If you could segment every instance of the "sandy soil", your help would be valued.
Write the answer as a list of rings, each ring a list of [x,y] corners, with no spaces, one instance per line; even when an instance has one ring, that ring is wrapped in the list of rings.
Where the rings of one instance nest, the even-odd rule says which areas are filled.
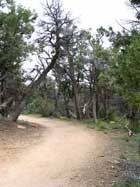
[[[77,123],[50,119],[25,116],[21,116],[20,119],[40,124],[33,127],[28,127],[25,129],[18,129],[16,124],[6,125],[1,124],[0,127],[0,187],[110,187],[118,177],[118,167],[117,163],[119,149],[114,141],[111,134],[106,134],[89,129],[84,126]]]

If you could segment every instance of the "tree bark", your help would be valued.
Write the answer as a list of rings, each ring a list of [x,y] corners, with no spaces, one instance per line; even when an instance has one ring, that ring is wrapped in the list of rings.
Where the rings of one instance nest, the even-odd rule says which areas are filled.
[[[7,73],[3,72],[1,74],[0,83],[1,81],[0,88],[1,93],[0,98],[0,112],[3,117],[7,117],[8,113],[7,115],[7,108],[9,103],[9,99],[6,98],[6,74]]]
[[[136,115],[137,115],[138,110],[132,109],[130,109],[129,112],[128,116],[127,114],[128,124],[129,122],[128,126],[130,129],[134,129],[134,130],[140,127],[140,121]]]
[[[94,119],[96,123],[97,121],[97,114],[96,101],[96,94],[94,92],[92,102],[92,111],[93,117]]]
[[[75,84],[73,84],[74,98],[75,107],[77,119],[81,119],[81,113],[79,103],[79,97],[77,88]]]
[[[64,102],[66,114],[67,118],[70,118],[71,117],[70,114],[68,103],[69,103],[69,98],[68,100],[64,94]]]
[[[91,114],[90,112],[92,119],[93,117],[96,123],[97,121],[97,102],[96,98],[97,100],[97,95],[95,87],[96,87],[95,82],[95,80],[93,84],[93,81],[91,81],[90,84],[90,100],[91,106],[90,104],[91,108],[90,106]]]
[[[10,119],[12,121],[16,122],[19,116],[25,107],[26,105],[26,97],[21,99],[23,100],[22,101],[18,103],[17,107],[13,113],[11,114]]]
[[[27,98],[31,95],[32,91],[31,93],[32,90],[37,88],[40,84],[46,77],[47,75],[54,66],[57,61],[57,60],[59,57],[59,49],[57,46],[56,54],[54,55],[50,64],[42,73],[38,78],[38,79],[33,82],[29,85],[27,89],[27,93],[23,96],[22,97],[16,106],[15,111],[11,114],[10,115],[10,120],[15,121],[17,121],[18,118],[21,113],[25,107],[26,106],[26,102]]]

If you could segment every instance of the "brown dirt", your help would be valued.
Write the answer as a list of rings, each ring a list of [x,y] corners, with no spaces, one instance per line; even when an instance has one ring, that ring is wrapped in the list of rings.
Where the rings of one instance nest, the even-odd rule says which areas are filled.
[[[40,126],[36,125],[32,127],[29,126],[25,129],[18,129],[16,124],[6,125],[8,124],[0,124],[0,129],[0,187],[110,187],[117,178],[118,176],[118,167],[117,163],[119,148],[118,147],[112,138],[112,134],[106,134],[89,129],[84,126],[77,123],[58,120],[53,119],[39,118],[31,116],[21,116],[20,119],[40,124]]]

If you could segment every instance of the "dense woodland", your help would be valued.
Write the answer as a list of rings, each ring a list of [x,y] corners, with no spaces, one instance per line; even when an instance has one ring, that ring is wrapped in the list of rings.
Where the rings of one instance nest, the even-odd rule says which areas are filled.
[[[122,31],[116,33],[112,27],[107,28],[99,27],[95,33],[91,30],[86,30],[80,29],[77,25],[77,21],[68,13],[63,10],[63,5],[58,1],[52,1],[50,4],[46,2],[41,9],[44,14],[43,18],[39,18],[36,13],[16,4],[14,0],[0,0],[0,116],[16,121],[21,112],[42,114],[44,116],[52,116],[56,117],[63,116],[70,118],[84,119],[91,118],[96,122],[100,119],[105,120],[110,120],[114,121],[118,118],[127,118],[130,123],[130,127],[138,126],[140,118],[140,0],[131,0],[129,3],[131,8],[135,11],[136,15],[134,20],[126,20],[129,26],[129,30],[122,26]],[[26,71],[26,68],[23,68],[23,63],[26,67],[30,67],[30,71]]]

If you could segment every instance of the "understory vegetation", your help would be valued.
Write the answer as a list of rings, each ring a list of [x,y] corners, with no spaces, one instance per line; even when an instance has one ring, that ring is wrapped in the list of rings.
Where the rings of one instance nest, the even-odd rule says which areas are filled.
[[[128,130],[130,137],[134,132],[134,137],[126,139],[127,147],[138,147],[140,140],[136,133],[140,132],[140,0],[129,0],[130,7],[136,12],[135,20],[129,22],[130,29],[122,27],[122,31],[115,31],[111,26],[107,28],[101,27],[94,31],[90,29],[81,29],[78,25],[77,21],[73,18],[71,14],[67,12],[63,9],[63,4],[58,0],[47,1],[43,6],[44,15],[40,17],[34,12],[23,7],[13,0],[0,0],[0,118],[5,118],[9,120],[16,121],[21,113],[30,114],[39,114],[45,117],[56,117],[62,119],[77,119],[87,124],[89,128],[94,128],[100,130],[108,131],[114,129]],[[140,183],[136,184],[123,184],[124,187],[139,187]],[[135,151],[129,151],[136,155]]]
[[[121,156],[120,154],[121,165],[121,169],[120,174],[121,172],[120,182],[119,182],[113,186],[118,187],[139,187],[140,185],[140,149],[140,132],[139,134],[135,134],[135,136],[131,137],[125,136],[119,140],[121,146],[122,152]],[[125,150],[124,148],[125,146]]]

